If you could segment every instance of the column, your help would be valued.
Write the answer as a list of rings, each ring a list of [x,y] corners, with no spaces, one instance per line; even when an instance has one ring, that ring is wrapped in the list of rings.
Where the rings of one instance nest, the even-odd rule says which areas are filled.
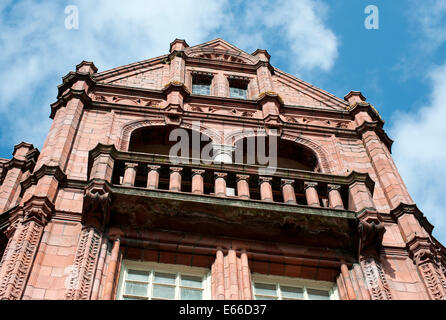
[[[320,203],[318,193],[316,187],[317,189],[317,182],[304,182],[304,186],[305,194],[308,206],[319,207],[320,207]]]
[[[294,185],[294,180],[288,179],[282,179],[281,182],[282,183],[281,186],[283,197],[284,203],[296,204],[297,203],[295,194]]]
[[[160,166],[156,165],[147,165],[148,170],[147,187],[149,189],[158,189],[159,183],[159,172]]]
[[[125,169],[124,176],[122,184],[124,186],[134,186],[136,177],[136,172],[138,164],[134,163],[125,163]]]
[[[222,197],[226,197],[226,180],[227,174],[225,173],[215,172],[215,190],[214,192],[216,196]]]
[[[249,175],[244,175],[238,174],[237,176],[236,174],[237,182],[237,194],[239,198],[244,199],[250,199],[249,180]]]
[[[181,173],[183,169],[184,168],[178,167],[171,167],[170,170],[170,177],[169,190],[172,191],[181,191],[181,180],[182,178]]]
[[[271,177],[261,177],[260,175],[259,180],[260,188],[261,200],[264,201],[273,202],[273,195],[271,183],[272,179]]]
[[[205,172],[205,170],[196,169],[192,169],[192,193],[197,194],[203,194],[204,192],[204,182],[203,175]]]
[[[339,185],[328,184],[328,192],[329,204],[330,208],[340,209],[344,209],[344,207],[340,192],[339,189],[340,191],[341,186]]]

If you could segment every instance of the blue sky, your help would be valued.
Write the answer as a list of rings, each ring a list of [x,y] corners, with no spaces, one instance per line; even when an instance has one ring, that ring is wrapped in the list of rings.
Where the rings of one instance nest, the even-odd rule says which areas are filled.
[[[75,65],[84,60],[93,60],[100,71],[167,53],[171,40],[184,37],[191,46],[220,37],[248,52],[262,47],[270,51],[272,64],[342,98],[349,90],[360,90],[377,109],[386,122],[385,129],[394,141],[393,156],[411,194],[418,206],[435,226],[434,235],[446,244],[446,212],[444,202],[446,186],[446,127],[443,123],[446,115],[446,0],[405,1],[363,0],[311,0],[247,1],[173,0],[168,2],[129,0],[123,5],[121,1],[109,0],[85,1],[22,1],[2,0],[0,6],[0,157],[10,158],[14,145],[23,140],[41,148],[50,125],[50,104],[56,100],[57,87],[62,76],[75,69]],[[369,30],[364,27],[365,9],[369,5],[376,5],[379,10],[379,30]],[[75,5],[79,10],[79,30],[67,30],[63,24],[67,16],[64,12],[66,5]]]

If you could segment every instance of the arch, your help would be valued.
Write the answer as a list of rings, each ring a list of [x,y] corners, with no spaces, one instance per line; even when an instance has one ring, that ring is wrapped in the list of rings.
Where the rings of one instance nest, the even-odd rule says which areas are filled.
[[[127,123],[122,127],[120,136],[121,140],[119,146],[120,151],[128,151],[131,136],[134,131],[141,128],[146,127],[156,127],[154,126],[166,127],[167,125],[163,119],[145,119],[143,120],[139,120],[131,121]],[[203,134],[209,137],[214,144],[220,144],[223,139],[222,134],[218,131],[212,128],[205,126],[201,123],[198,131]],[[194,130],[194,127],[192,123],[184,122],[177,127],[192,130]]]
[[[323,173],[331,173],[332,171],[329,164],[329,154],[321,145],[314,141],[310,139],[306,138],[302,136],[296,136],[298,137],[283,134],[279,139],[284,140],[291,141],[308,149],[312,151],[316,157],[319,165],[320,171]],[[252,130],[244,130],[242,129],[228,136],[225,136],[225,140],[226,144],[231,144],[235,146],[237,142],[241,139],[257,136],[266,136],[267,134],[265,130],[257,130],[253,127]]]

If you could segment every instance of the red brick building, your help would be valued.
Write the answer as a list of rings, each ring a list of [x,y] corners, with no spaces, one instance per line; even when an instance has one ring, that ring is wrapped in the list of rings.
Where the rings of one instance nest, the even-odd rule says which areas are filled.
[[[340,99],[272,66],[268,52],[260,49],[249,55],[221,39],[190,47],[182,39],[171,42],[169,54],[98,73],[93,63],[84,61],[66,75],[58,89],[57,101],[51,105],[52,125],[41,152],[24,142],[15,146],[12,159],[0,159],[0,299],[446,299],[445,249],[432,235],[432,226],[414,204],[390,155],[392,142],[383,129],[383,120],[360,92],[353,91]],[[179,128],[189,136],[198,135],[200,151],[209,146],[214,162],[195,161],[193,141],[186,145],[193,151],[181,163],[172,163],[168,155]],[[262,136],[269,147],[277,140],[277,171],[262,171],[266,164],[257,159],[252,164],[245,161],[254,154],[247,145],[255,136]],[[243,160],[237,161],[237,151]]]

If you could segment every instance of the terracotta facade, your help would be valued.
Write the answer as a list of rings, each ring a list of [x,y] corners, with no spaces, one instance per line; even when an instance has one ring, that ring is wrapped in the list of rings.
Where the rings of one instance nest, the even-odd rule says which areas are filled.
[[[166,55],[98,73],[93,63],[84,61],[66,75],[58,89],[57,101],[51,105],[52,125],[41,151],[24,142],[15,146],[12,159],[0,159],[0,299],[117,299],[124,261],[138,261],[209,269],[211,299],[254,299],[253,275],[268,275],[333,283],[338,299],[446,299],[446,250],[432,235],[432,226],[414,204],[391,157],[392,142],[383,129],[384,121],[360,92],[353,91],[340,99],[272,66],[266,49],[249,54],[220,39],[191,47],[183,40],[175,39]],[[213,155],[222,160],[217,163],[170,163],[162,142],[175,127],[192,133],[196,122],[213,143]],[[279,167],[273,174],[259,173],[258,166],[232,162],[236,141],[246,141],[255,132],[276,137],[280,148]],[[193,85],[199,77],[210,80],[210,95],[194,94]],[[242,83],[247,99],[230,97],[231,83]]]

